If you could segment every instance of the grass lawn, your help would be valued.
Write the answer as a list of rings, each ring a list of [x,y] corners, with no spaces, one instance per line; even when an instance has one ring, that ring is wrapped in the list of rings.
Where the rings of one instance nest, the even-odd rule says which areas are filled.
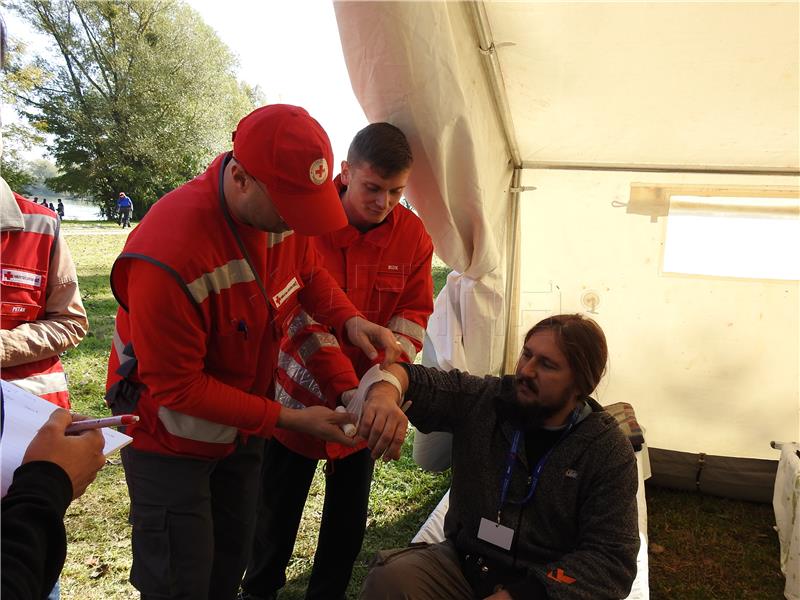
[[[739,502],[648,487],[647,493],[650,542],[650,576],[651,596],[654,600],[777,599],[782,598],[783,580],[778,567],[778,548],[771,506]],[[130,528],[127,523],[128,500],[123,471],[115,456],[83,497],[72,504],[67,514],[68,554],[61,581],[64,600],[123,599],[139,597],[127,581],[130,564]],[[102,399],[116,304],[107,283],[111,265],[126,239],[113,222],[99,232],[97,226],[65,222],[63,226],[78,270],[83,297],[90,319],[90,333],[79,347],[67,352],[65,360],[75,410],[94,415],[108,414]],[[401,460],[376,466],[366,537],[351,582],[349,597],[356,597],[371,555],[378,549],[406,545],[448,486],[449,474],[432,474],[421,471],[412,462],[409,438]],[[322,507],[324,488],[321,473],[318,469],[309,497],[281,600],[301,599],[311,568]],[[448,270],[441,262],[434,262],[433,273],[436,291],[443,286]]]

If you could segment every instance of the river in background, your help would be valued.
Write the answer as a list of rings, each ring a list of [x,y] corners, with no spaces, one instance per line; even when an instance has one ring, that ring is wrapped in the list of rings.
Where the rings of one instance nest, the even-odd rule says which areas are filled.
[[[65,210],[64,220],[77,221],[95,221],[101,219],[100,208],[94,204],[86,201],[63,199]],[[57,204],[53,202],[54,206]]]

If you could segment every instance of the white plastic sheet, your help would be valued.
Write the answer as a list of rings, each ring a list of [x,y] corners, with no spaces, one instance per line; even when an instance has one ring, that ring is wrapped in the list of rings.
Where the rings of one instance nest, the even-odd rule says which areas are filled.
[[[787,444],[782,446],[780,459],[776,476],[773,504],[780,545],[780,559],[781,569],[786,578],[784,594],[787,600],[800,600],[800,454],[800,444]]]

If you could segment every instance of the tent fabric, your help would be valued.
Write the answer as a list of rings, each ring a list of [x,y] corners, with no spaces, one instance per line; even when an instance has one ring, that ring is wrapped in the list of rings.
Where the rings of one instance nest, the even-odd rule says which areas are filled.
[[[583,2],[484,2],[501,63],[518,144],[524,163],[627,165],[669,165],[698,168],[729,167],[798,170],[800,148],[798,143],[800,56],[798,49],[800,6],[795,2]]]
[[[462,3],[338,2],[334,4],[345,59],[354,92],[369,121],[391,121],[407,134],[414,156],[414,164],[405,195],[423,220],[433,240],[437,255],[455,270],[437,301],[427,333],[443,366],[454,367],[478,374],[499,372],[503,363],[505,286],[504,264],[510,185],[512,170],[491,92],[482,74],[481,56],[475,50],[468,11]]]
[[[780,459],[774,488],[773,505],[780,544],[780,559],[781,569],[786,578],[784,593],[786,600],[800,600],[800,444],[794,443],[787,443],[782,446]]]
[[[754,502],[769,503],[772,497],[777,468],[777,462],[773,460],[741,458],[735,458],[678,451],[649,447],[650,461],[653,474],[650,483],[656,486],[729,498]]]
[[[438,302],[427,334],[438,365],[483,374],[501,372],[506,322],[515,323],[506,347],[505,368],[509,368],[527,326],[555,312],[584,312],[599,321],[609,339],[610,369],[597,394],[600,403],[631,402],[647,427],[650,446],[693,454],[770,460],[768,441],[796,437],[800,396],[800,290],[799,282],[663,272],[668,217],[653,219],[623,211],[634,185],[763,185],[798,189],[800,177],[800,4],[794,2],[724,3],[588,3],[484,2],[476,12],[472,3],[420,2],[334,2],[341,40],[353,88],[369,119],[393,121],[408,134],[416,159],[407,194],[432,235],[437,254],[456,271]],[[503,125],[506,106],[524,171],[513,171]],[[507,295],[514,232],[520,240],[518,290]],[[487,51],[499,61],[504,89],[493,90],[484,63]],[[475,13],[486,13],[489,44],[479,48]],[[521,216],[518,230],[508,226],[517,207]],[[511,187],[536,189],[516,198]]]
[[[671,215],[653,222],[649,216],[628,213],[623,205],[627,201],[633,184],[724,186],[733,176],[723,175],[537,170],[525,170],[524,182],[537,187],[522,204],[521,326],[519,334],[544,316],[557,312],[584,312],[600,323],[608,340],[609,364],[596,396],[602,405],[629,401],[636,409],[637,418],[646,426],[649,447],[688,453],[765,460],[777,463],[768,442],[775,439],[797,440],[800,397],[800,285],[798,281],[667,272],[663,262],[672,250],[685,248],[681,238],[673,235],[676,222]],[[690,255],[692,266],[707,258],[721,255],[711,236],[713,223],[704,223],[704,229]],[[736,176],[735,182],[758,188],[778,185],[787,178],[796,186],[798,177]],[[771,240],[757,241],[752,233],[740,231],[734,244],[753,253]],[[796,264],[797,252],[783,251],[774,256],[774,265],[782,259]],[[740,217],[722,221],[739,230],[746,221]],[[535,259],[547,248],[547,260]],[[742,485],[734,477],[730,484]],[[769,493],[768,481],[762,491]]]

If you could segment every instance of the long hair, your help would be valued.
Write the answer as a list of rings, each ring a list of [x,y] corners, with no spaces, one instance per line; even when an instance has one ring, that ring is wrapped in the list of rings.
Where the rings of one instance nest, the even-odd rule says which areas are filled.
[[[573,374],[577,390],[582,397],[591,394],[597,386],[605,371],[608,355],[607,345],[605,336],[599,325],[593,320],[580,314],[563,314],[549,317],[539,322],[526,333],[525,342],[535,333],[545,331],[554,331],[557,345],[566,357]]]

